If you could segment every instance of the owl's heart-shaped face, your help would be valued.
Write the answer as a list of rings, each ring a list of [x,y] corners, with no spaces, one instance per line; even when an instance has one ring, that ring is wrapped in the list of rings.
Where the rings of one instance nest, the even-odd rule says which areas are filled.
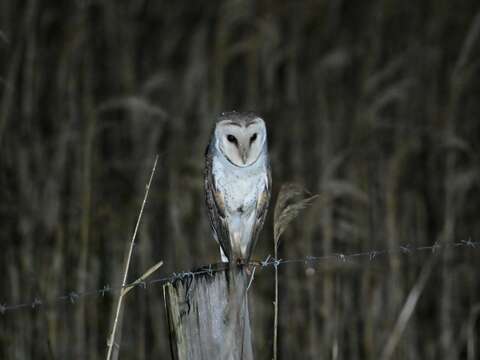
[[[230,162],[236,166],[241,167],[247,167],[255,163],[260,156],[266,139],[266,127],[264,121],[260,118],[256,117],[247,121],[234,119],[235,120],[226,119],[217,123],[215,130],[215,135],[219,149]]]

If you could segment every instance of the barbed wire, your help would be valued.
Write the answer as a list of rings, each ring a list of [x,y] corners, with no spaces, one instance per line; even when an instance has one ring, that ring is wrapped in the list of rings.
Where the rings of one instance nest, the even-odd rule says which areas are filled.
[[[108,284],[99,289],[81,292],[70,291],[69,293],[47,300],[42,300],[42,298],[37,296],[33,300],[10,305],[6,303],[0,303],[0,315],[4,315],[9,312],[24,309],[30,309],[37,310],[59,304],[75,304],[82,299],[89,297],[105,297],[106,294],[113,294],[127,288],[136,288],[147,289],[149,285],[163,285],[167,283],[173,283],[187,279],[190,285],[196,276],[206,275],[213,276],[214,273],[224,271],[228,269],[229,263],[220,263],[220,264],[204,266],[194,271],[181,272],[177,273],[175,272],[168,276],[150,279],[151,280],[136,281],[128,283],[123,286],[116,286],[112,287]],[[469,239],[450,243],[441,243],[437,242],[429,246],[413,246],[409,244],[401,245],[393,249],[375,250],[365,251],[354,253],[341,253],[339,252],[321,256],[306,256],[301,258],[281,259],[276,259],[269,254],[264,261],[252,261],[245,265],[252,267],[254,272],[258,268],[276,268],[282,265],[295,264],[313,265],[313,264],[326,261],[337,261],[344,263],[350,260],[365,258],[370,262],[383,256],[404,255],[409,256],[415,253],[428,252],[435,254],[441,250],[449,248],[454,249],[463,248],[480,249],[480,241],[473,241]]]

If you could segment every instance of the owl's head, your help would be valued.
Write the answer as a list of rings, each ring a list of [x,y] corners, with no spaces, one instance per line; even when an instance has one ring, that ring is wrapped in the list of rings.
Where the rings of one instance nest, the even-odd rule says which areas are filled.
[[[255,163],[263,151],[266,140],[266,128],[264,120],[252,113],[247,113],[233,112],[231,113],[223,113],[220,117],[216,125],[214,132],[217,146],[223,155],[234,165],[240,167],[247,167]]]

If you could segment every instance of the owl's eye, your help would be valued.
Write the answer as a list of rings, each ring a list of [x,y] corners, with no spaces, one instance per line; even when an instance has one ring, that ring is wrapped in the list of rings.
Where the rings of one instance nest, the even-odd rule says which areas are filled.
[[[227,136],[227,140],[232,143],[237,143],[237,141],[236,137],[230,134],[228,135]]]
[[[255,133],[251,136],[250,140],[250,144],[251,143],[255,141],[257,137],[257,133]]]

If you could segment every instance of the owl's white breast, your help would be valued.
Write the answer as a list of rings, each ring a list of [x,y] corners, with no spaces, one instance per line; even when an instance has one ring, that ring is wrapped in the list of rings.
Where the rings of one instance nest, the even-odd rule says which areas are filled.
[[[217,188],[224,196],[225,205],[227,214],[232,215],[239,212],[246,215],[251,213],[255,209],[258,195],[264,189],[267,180],[266,157],[263,153],[258,160],[252,165],[248,167],[237,167],[232,164],[222,156],[216,155],[213,158],[212,170]]]

